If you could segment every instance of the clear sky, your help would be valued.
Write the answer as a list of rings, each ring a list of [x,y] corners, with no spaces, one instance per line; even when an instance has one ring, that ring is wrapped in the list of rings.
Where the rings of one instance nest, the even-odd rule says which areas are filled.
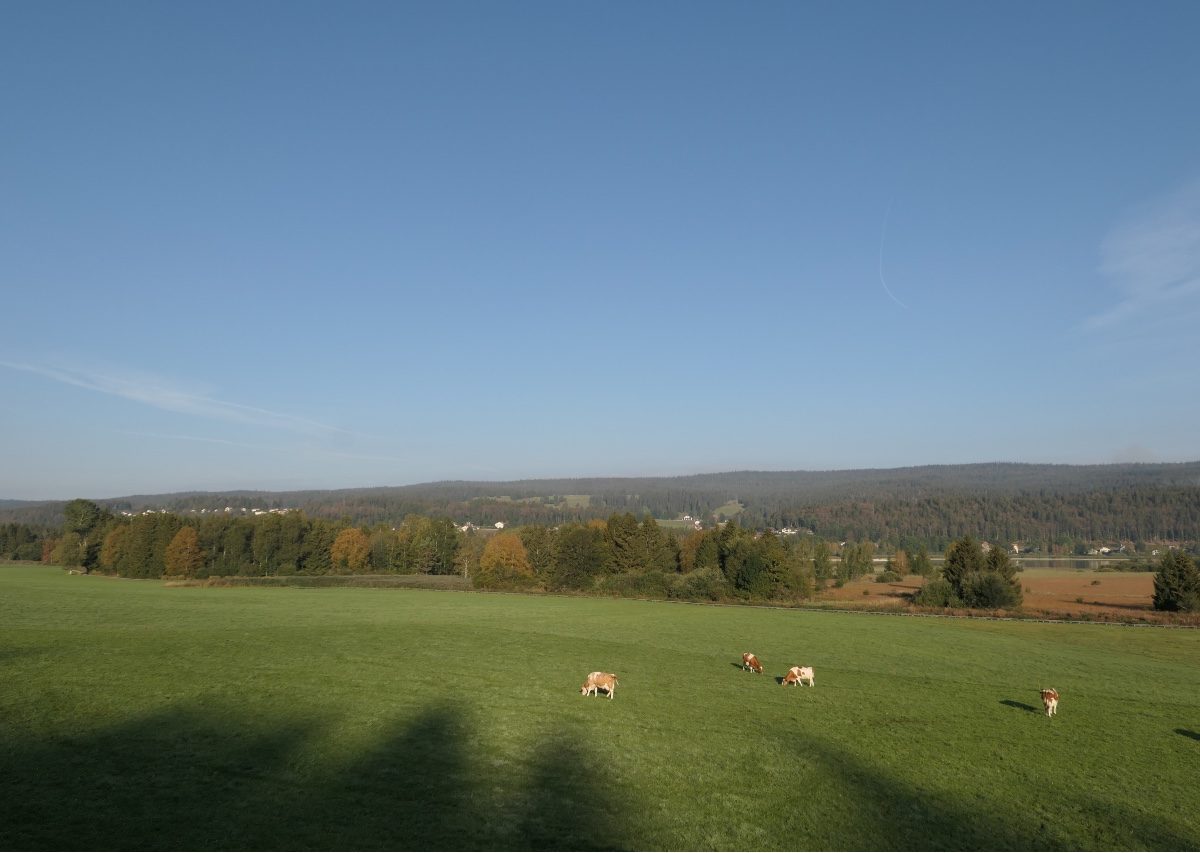
[[[877,467],[992,461],[1087,463],[1200,459],[1200,2],[698,3],[11,2],[0,4],[0,498],[74,498],[185,490],[339,488],[441,480]]]

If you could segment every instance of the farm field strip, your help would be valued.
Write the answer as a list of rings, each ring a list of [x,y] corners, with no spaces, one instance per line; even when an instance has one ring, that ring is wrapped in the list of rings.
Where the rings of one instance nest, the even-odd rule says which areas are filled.
[[[1061,619],[1065,613],[1090,617],[1100,615],[1153,619],[1159,616],[1153,610],[1154,574],[1149,572],[1092,571],[1078,569],[1028,568],[1017,575],[1024,593],[1023,609],[1027,615],[1045,613]],[[852,581],[839,588],[831,587],[818,593],[818,600],[825,602],[844,602],[858,605],[902,602],[901,596],[920,589],[922,578],[909,576],[897,582],[876,583],[868,579]]]
[[[158,583],[69,576],[53,568],[0,565],[0,843],[9,848],[314,847],[358,848],[925,849],[1195,849],[1200,843],[1193,785],[1200,767],[1200,632],[1048,624],[869,618],[828,612],[692,607],[626,600],[477,595],[425,590],[167,588]],[[579,683],[594,668],[621,676],[614,700],[580,697]],[[816,688],[781,687],[777,679],[792,663],[815,666]],[[1047,685],[1063,693],[1058,718],[1042,716],[1037,690]],[[742,651],[758,653],[767,674],[741,671]]]

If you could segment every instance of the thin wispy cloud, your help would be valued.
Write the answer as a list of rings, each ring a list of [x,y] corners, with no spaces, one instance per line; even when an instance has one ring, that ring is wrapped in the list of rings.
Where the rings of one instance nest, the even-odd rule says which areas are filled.
[[[118,434],[142,438],[146,438],[162,440],[181,441],[216,444],[228,446],[243,447],[258,450],[282,451],[283,449],[225,439],[178,434],[171,434],[139,431],[119,430]]]
[[[283,446],[275,446],[237,441],[226,439],[190,435],[124,430],[120,430],[121,434],[137,437],[161,440],[203,443],[245,448],[253,450],[284,454],[294,457],[302,455],[337,459],[404,464],[410,464],[412,460],[388,455],[351,452],[302,444]]]
[[[309,448],[313,453],[334,458],[341,459],[375,462],[383,462],[401,464],[411,464],[411,459],[385,455],[361,453],[315,448]]]
[[[301,417],[223,400],[177,387],[159,377],[144,375],[122,375],[46,365],[0,361],[0,366],[37,375],[60,383],[122,398],[155,408],[225,422],[275,428],[308,435],[342,433],[347,432],[339,428]]]
[[[1194,180],[1173,194],[1142,207],[1128,220],[1114,229],[1103,242],[1101,271],[1118,295],[1118,301],[1110,308],[1089,318],[1085,325],[1095,329],[1106,328],[1127,322],[1145,322],[1161,319],[1188,319],[1200,315],[1200,180]]]

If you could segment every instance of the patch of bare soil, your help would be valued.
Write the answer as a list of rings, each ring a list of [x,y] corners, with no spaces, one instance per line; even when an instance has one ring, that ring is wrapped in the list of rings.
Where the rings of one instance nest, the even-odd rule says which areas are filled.
[[[1089,618],[1148,621],[1180,621],[1174,617],[1153,610],[1154,573],[1144,572],[1104,572],[1030,569],[1018,574],[1023,593],[1022,612],[1027,615],[1060,618]],[[907,597],[923,585],[924,579],[909,575],[896,583],[876,583],[869,578],[849,582],[840,588],[830,587],[816,594],[817,600],[869,607],[893,606],[907,602]]]
[[[831,586],[815,595],[818,600],[853,602],[864,602],[874,604],[905,602],[907,596],[919,589],[925,581],[919,576],[906,576],[900,582],[886,583],[876,583],[872,580],[861,579],[849,582],[839,588]]]
[[[1080,614],[1087,613],[1117,615],[1153,615],[1154,573],[1049,572],[1044,575],[1034,571],[1025,571],[1018,576],[1022,585],[1025,609]]]

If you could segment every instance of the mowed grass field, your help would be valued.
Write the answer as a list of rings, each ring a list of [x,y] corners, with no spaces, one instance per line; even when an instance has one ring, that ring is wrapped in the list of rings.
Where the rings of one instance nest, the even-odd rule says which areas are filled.
[[[0,565],[0,847],[23,849],[473,849],[1197,849],[1200,845],[1200,630],[956,620],[423,590],[168,588],[159,583],[67,575],[57,568]],[[579,696],[583,676],[595,669],[615,671],[621,680],[614,700]],[[792,663],[815,666],[816,688],[782,688],[777,680]],[[1047,685],[1063,694],[1058,718],[1043,716],[1037,690]],[[743,673],[737,663],[744,650],[758,653],[768,674]]]

